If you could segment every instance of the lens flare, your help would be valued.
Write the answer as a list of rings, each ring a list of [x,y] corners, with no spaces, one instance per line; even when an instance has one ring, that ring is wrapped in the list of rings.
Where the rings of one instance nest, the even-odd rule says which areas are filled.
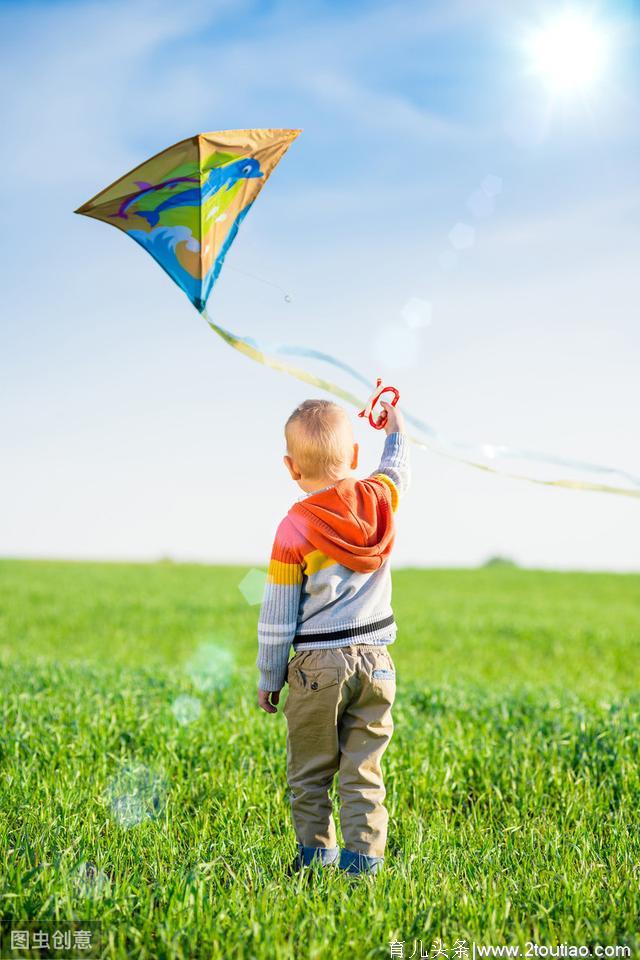
[[[125,762],[120,763],[118,770],[107,785],[106,796],[114,819],[122,828],[127,829],[138,825],[147,820],[155,819],[162,815],[166,804],[168,788],[166,780],[161,772],[150,769],[137,761]]]
[[[197,698],[185,694],[177,697],[173,702],[171,706],[172,713],[179,724],[185,726],[194,722],[200,717],[202,710],[202,706],[201,701]]]

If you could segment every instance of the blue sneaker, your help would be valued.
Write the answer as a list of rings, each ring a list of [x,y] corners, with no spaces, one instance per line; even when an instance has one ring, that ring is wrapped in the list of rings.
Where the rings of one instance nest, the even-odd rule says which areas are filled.
[[[339,868],[349,874],[374,874],[380,872],[384,861],[384,857],[376,857],[352,851],[346,849],[342,849],[339,864]]]
[[[323,866],[328,866],[336,863],[339,859],[340,851],[338,847],[332,848],[309,847],[298,842],[298,852],[296,856],[285,872],[285,876],[292,876],[299,872],[304,868],[317,863]]]

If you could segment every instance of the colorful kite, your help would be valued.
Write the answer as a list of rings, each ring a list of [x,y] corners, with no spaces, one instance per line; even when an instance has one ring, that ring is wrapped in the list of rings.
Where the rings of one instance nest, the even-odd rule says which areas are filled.
[[[183,290],[199,311],[203,310],[240,225],[273,170],[300,131],[265,129],[204,133],[180,142],[156,155],[121,178],[79,208],[76,212],[112,224],[125,232],[147,250]]]
[[[138,166],[75,211],[118,227],[144,247],[181,288],[210,326],[224,341],[254,360],[317,387],[361,409],[365,402],[340,386],[268,354],[255,340],[232,333],[213,321],[206,310],[207,301],[239,227],[269,176],[300,131],[285,129],[258,129],[203,133],[177,143]],[[640,497],[640,479],[613,468],[501,446],[452,443],[441,438],[431,426],[405,412],[406,419],[418,429],[425,439],[411,438],[413,442],[436,453],[486,471],[539,484]],[[617,480],[616,484],[558,477],[544,479],[503,468],[506,461],[518,461],[548,465],[554,470],[559,466],[584,475],[588,473]],[[284,346],[275,351],[281,355],[302,356],[328,363],[370,388],[370,380],[331,355],[307,348]]]

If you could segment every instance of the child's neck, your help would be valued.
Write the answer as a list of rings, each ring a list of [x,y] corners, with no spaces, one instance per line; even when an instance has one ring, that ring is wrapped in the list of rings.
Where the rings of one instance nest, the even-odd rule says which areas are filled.
[[[341,480],[345,478],[349,475],[349,471],[345,471],[344,475],[339,477],[322,477],[310,479],[311,478],[301,478],[298,482],[299,487],[306,493],[313,493],[333,486]]]

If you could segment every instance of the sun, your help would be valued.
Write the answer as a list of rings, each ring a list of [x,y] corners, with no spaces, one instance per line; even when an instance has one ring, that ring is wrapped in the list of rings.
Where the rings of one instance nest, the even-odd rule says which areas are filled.
[[[602,77],[608,60],[608,40],[604,26],[596,22],[588,13],[581,11],[565,11],[556,15],[540,28],[531,32],[526,43],[531,71],[540,78],[552,94],[562,96],[585,93],[591,91]]]

